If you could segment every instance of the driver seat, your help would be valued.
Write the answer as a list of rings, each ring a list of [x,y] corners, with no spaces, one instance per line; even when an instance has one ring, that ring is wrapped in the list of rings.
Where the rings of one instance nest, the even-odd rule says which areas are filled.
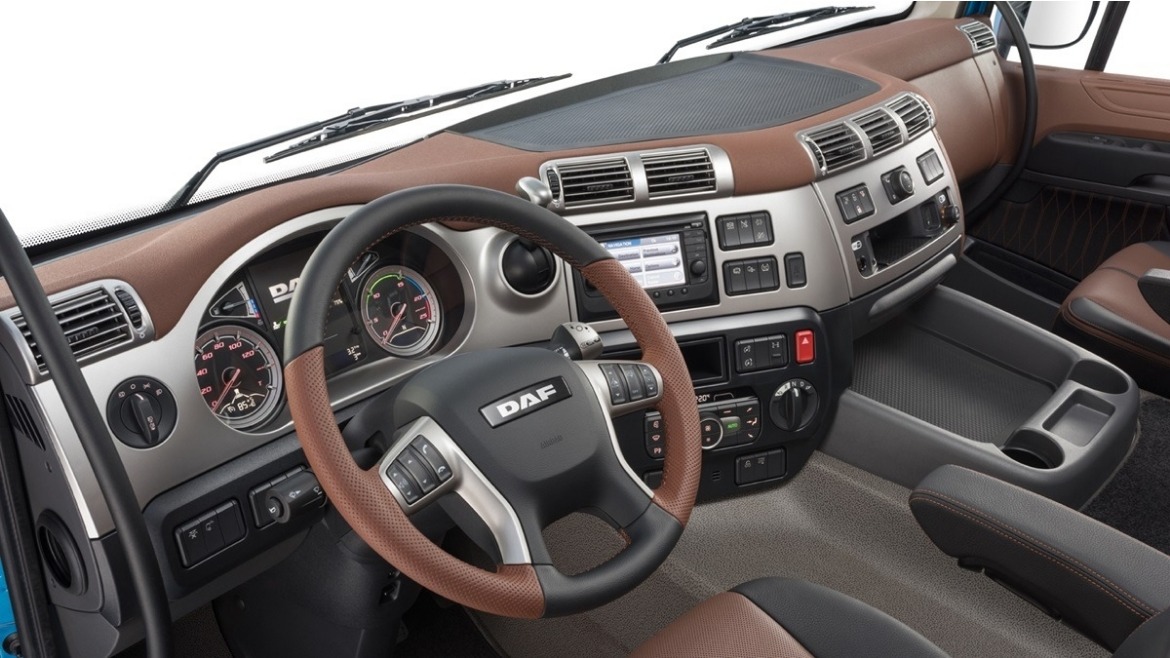
[[[750,581],[711,598],[685,613],[637,649],[632,655],[638,658],[703,656],[801,658],[824,657],[899,656],[905,658],[935,658],[947,656],[943,651],[903,623],[868,605],[834,590],[805,581],[773,577]]]
[[[780,658],[863,658],[867,657],[934,658],[948,656],[941,649],[898,620],[864,603],[831,589],[804,581],[781,578],[763,578],[743,584],[709,599],[682,615],[632,653],[635,658],[679,658],[721,656],[729,658],[769,657]],[[1170,643],[1170,613],[1170,609],[1153,617],[1137,628],[1112,655],[1116,658],[1134,658],[1165,655]]]

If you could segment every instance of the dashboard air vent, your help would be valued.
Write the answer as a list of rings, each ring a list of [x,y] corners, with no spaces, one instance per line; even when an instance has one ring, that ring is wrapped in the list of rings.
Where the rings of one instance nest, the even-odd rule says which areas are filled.
[[[33,417],[24,401],[19,398],[5,394],[5,400],[10,421],[15,429],[36,445],[41,451],[45,449],[44,441]]]
[[[873,154],[877,155],[896,147],[902,143],[902,133],[897,121],[887,110],[880,108],[855,118],[854,122],[866,135],[870,142]]]
[[[914,138],[930,129],[933,123],[933,114],[926,102],[914,95],[906,94],[888,104],[889,108],[900,117],[906,128],[909,140]]]
[[[821,171],[826,174],[865,159],[865,150],[861,139],[855,131],[845,124],[834,124],[804,135],[804,140]]]
[[[979,53],[996,48],[996,39],[993,31],[989,26],[981,22],[976,21],[958,26],[958,29],[964,33],[970,41],[974,52]]]
[[[127,315],[106,288],[97,288],[54,302],[53,309],[71,347],[76,359],[80,360],[109,348],[133,341],[133,334]],[[33,338],[23,315],[16,315],[11,319],[31,349],[37,367],[42,374],[47,372],[43,356]]]
[[[715,174],[709,153],[704,149],[680,152],[647,154],[641,158],[645,169],[650,199],[713,191],[717,188]]]
[[[632,201],[634,197],[634,188],[627,159],[622,158],[560,164],[555,168],[559,178],[565,207],[569,208],[577,206]]]

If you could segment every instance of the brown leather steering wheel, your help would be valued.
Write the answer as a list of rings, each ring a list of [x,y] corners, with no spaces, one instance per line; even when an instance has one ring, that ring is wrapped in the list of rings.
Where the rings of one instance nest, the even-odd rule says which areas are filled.
[[[575,613],[606,603],[633,589],[663,562],[679,538],[692,510],[700,478],[701,454],[698,414],[690,377],[673,336],[655,306],[631,276],[595,240],[559,216],[510,195],[474,187],[446,185],[417,188],[383,196],[348,216],[327,235],[305,266],[290,311],[285,350],[285,377],[290,409],[309,464],[340,514],[382,557],[423,586],[451,600],[492,614],[528,618]],[[322,342],[327,307],[345,270],[360,253],[403,228],[439,220],[458,220],[502,228],[546,246],[583,274],[621,315],[643,351],[642,362],[625,361],[645,382],[647,398],[639,403],[612,401],[606,379],[613,361],[572,361],[547,349],[516,347],[452,356],[425,368],[384,396],[392,445],[374,468],[363,470],[354,461],[338,429],[326,388]],[[540,530],[574,511],[591,511],[619,529],[629,545],[619,554],[588,572],[568,577],[552,566]],[[416,529],[409,516],[447,495],[460,496],[493,534],[500,562],[494,571],[481,569],[448,554]],[[652,404],[662,413],[666,451],[662,486],[652,493],[623,462],[610,418]],[[423,475],[403,481],[404,471]]]

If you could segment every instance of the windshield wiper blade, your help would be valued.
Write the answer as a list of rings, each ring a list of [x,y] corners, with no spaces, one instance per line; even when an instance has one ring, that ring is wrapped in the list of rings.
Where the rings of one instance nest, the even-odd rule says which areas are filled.
[[[567,78],[572,74],[510,80],[500,80],[433,95],[390,103],[352,109],[340,118],[326,122],[310,137],[287,148],[265,157],[265,162],[272,162],[314,148],[365,132],[374,128],[379,128],[442,111]]]
[[[856,6],[840,7],[830,6],[767,16],[744,18],[737,22],[687,37],[675,43],[657,63],[662,64],[669,63],[679,49],[717,37],[721,37],[706,46],[709,49],[757,36],[790,28],[821,20],[852,13],[874,9],[874,6]]]
[[[511,80],[500,80],[424,97],[351,109],[343,114],[288,130],[218,152],[166,203],[160,212],[165,212],[188,204],[216,167],[225,162],[307,135],[311,137],[267,157],[264,162],[270,162],[353,136],[376,127],[383,127],[423,117],[435,113],[568,78],[571,74]]]

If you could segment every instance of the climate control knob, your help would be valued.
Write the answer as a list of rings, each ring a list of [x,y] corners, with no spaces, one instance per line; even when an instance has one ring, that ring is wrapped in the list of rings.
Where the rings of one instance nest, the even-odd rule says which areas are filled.
[[[795,432],[805,428],[810,424],[816,413],[819,405],[819,396],[814,386],[809,382],[803,379],[792,379],[781,385],[772,396],[769,407],[769,413],[774,423],[783,431]]]

